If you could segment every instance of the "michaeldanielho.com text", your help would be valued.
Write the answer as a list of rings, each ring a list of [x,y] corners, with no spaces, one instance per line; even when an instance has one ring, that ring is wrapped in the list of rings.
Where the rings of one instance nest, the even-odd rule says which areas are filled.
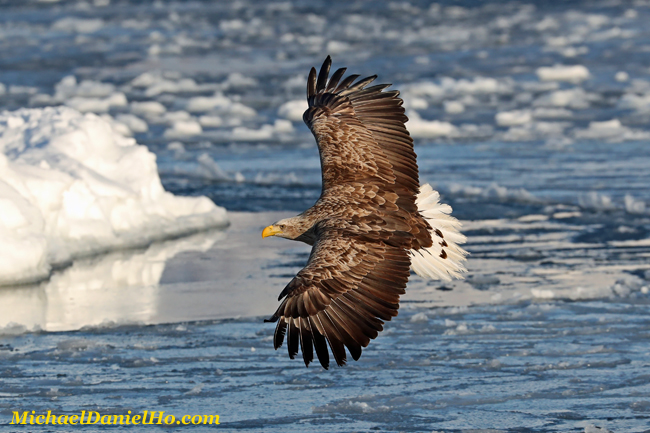
[[[54,414],[50,411],[45,414],[36,414],[35,411],[24,411],[21,413],[17,411],[13,411],[13,416],[10,424],[35,425],[91,425],[95,424],[108,425],[205,425],[219,424],[219,415],[185,415],[177,417],[173,415],[164,415],[166,411],[149,411],[145,410],[142,414],[131,414],[131,410],[125,415],[107,414],[103,415],[95,411],[86,411],[82,410],[80,415]]]

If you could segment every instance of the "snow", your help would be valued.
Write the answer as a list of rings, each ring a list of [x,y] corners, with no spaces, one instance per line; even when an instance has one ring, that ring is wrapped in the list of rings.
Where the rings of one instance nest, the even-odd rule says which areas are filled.
[[[563,81],[573,83],[580,83],[585,80],[587,80],[590,76],[589,70],[585,66],[581,65],[565,66],[567,65],[557,65],[550,67],[541,67],[536,70],[538,78],[542,81]]]
[[[0,252],[0,283],[5,284],[47,278],[51,269],[76,257],[112,249],[145,245],[153,241],[209,227],[222,226],[227,223],[225,209],[216,206],[206,198],[177,197],[163,190],[158,174],[154,155],[142,146],[116,132],[109,122],[93,114],[84,115],[70,108],[25,109],[0,113],[0,215],[0,230],[3,240]]]

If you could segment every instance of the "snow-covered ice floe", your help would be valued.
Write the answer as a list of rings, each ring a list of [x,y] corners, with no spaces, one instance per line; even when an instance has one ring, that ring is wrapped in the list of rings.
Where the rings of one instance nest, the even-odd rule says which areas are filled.
[[[114,130],[112,124],[94,114],[82,114],[68,107],[50,107],[42,109],[25,109],[0,113],[0,258],[0,284],[19,283],[46,278],[53,267],[67,263],[76,257],[116,249],[147,245],[153,241],[173,237],[203,229],[228,225],[226,211],[205,197],[178,197],[164,190],[157,171],[156,158],[148,149]]]
[[[5,335],[36,331],[56,332],[74,330],[90,327],[108,327],[138,324],[155,324],[261,316],[269,314],[269,306],[275,304],[277,295],[286,284],[286,273],[295,273],[302,267],[296,264],[307,260],[309,246],[275,239],[270,242],[261,242],[260,225],[269,220],[277,220],[291,214],[276,212],[248,213],[233,212],[229,214],[232,224],[225,230],[218,229],[203,231],[189,236],[152,243],[149,247],[114,251],[102,255],[77,259],[71,266],[53,272],[48,280],[33,284],[0,287],[0,339]]]

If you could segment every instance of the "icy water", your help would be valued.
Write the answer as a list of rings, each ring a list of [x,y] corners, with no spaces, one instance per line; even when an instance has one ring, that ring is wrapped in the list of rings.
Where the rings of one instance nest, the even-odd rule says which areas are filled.
[[[15,431],[8,424],[15,409],[69,413],[87,410],[118,414],[152,409],[172,414],[220,414],[223,429],[242,431],[386,431],[641,432],[650,430],[650,212],[650,4],[610,0],[601,2],[316,2],[127,2],[0,2],[0,110],[63,104],[102,116],[156,153],[164,187],[180,195],[206,195],[231,212],[231,228],[81,260],[56,271],[49,280],[32,286],[0,287],[0,430]],[[308,68],[319,65],[327,54],[351,73],[374,75],[402,90],[424,182],[433,183],[463,222],[470,254],[468,279],[445,284],[412,278],[399,315],[355,363],[328,371],[287,359],[286,350],[272,351],[272,326],[260,320],[274,311],[278,293],[306,260],[309,248],[276,239],[260,241],[262,227],[313,204],[320,192],[320,168],[314,140],[300,120]]]
[[[168,414],[203,413],[220,414],[221,430],[253,432],[317,431],[322,432],[379,431],[491,431],[535,431],[556,432],[607,431],[593,428],[598,425],[619,432],[647,431],[650,407],[648,369],[650,323],[647,298],[613,301],[528,303],[511,306],[487,306],[468,308],[446,308],[401,314],[364,354],[360,361],[341,369],[305,368],[300,361],[288,362],[284,350],[275,353],[271,347],[272,326],[263,326],[260,321],[234,320],[153,326],[92,329],[66,333],[21,335],[2,347],[2,413],[21,407],[65,413],[81,410],[120,414],[148,410],[163,410]],[[153,426],[150,431],[168,431],[168,427]],[[96,427],[84,427],[84,431],[95,431]]]

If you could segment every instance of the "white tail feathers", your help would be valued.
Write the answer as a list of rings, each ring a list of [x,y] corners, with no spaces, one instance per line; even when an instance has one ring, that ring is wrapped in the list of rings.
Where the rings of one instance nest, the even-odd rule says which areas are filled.
[[[411,259],[411,269],[420,276],[427,278],[449,281],[454,278],[463,279],[462,275],[466,270],[463,264],[466,260],[467,252],[458,245],[466,242],[466,237],[459,232],[461,224],[458,220],[450,215],[452,208],[446,204],[439,203],[439,193],[428,184],[421,186],[416,199],[418,210],[432,228],[430,233],[434,244],[429,248],[410,251]]]

